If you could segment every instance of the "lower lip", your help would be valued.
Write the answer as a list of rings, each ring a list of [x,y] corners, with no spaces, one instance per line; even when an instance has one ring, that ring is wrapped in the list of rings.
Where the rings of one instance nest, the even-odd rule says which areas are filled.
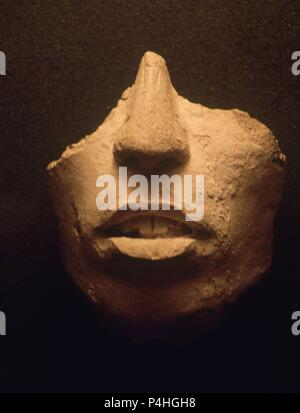
[[[121,254],[129,256],[133,258],[149,260],[162,260],[172,258],[181,255],[188,250],[193,243],[196,242],[195,239],[181,237],[173,238],[166,238],[146,239],[140,238],[118,237],[111,237],[109,239]]]

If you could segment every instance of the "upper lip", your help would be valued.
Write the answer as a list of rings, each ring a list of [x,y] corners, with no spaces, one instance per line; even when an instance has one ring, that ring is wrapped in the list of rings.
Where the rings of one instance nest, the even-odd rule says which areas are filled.
[[[207,239],[211,237],[213,232],[206,222],[201,222],[186,221],[184,213],[180,210],[147,210],[143,211],[117,210],[107,222],[99,228],[101,236],[106,237],[154,238],[188,237],[198,239]]]

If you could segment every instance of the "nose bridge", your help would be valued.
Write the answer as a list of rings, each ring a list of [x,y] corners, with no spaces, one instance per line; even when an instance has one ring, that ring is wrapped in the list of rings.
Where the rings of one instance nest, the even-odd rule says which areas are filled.
[[[133,158],[145,162],[149,161],[154,162],[160,161],[168,158],[177,161],[183,161],[187,159],[189,152],[188,142],[185,130],[180,125],[176,111],[176,93],[171,83],[167,67],[163,58],[156,54],[151,52],[147,52],[142,59],[136,79],[131,91],[129,102],[128,119],[119,132],[116,138],[114,148],[114,155],[118,161],[125,161],[129,158]]]

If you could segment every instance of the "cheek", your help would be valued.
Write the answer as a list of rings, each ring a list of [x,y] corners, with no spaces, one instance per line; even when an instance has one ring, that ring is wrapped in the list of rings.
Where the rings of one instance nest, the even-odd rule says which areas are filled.
[[[270,242],[272,242],[272,231],[274,211],[268,206],[268,202],[264,202],[263,198],[258,199],[254,196],[248,193],[241,193],[232,201],[231,208],[231,214],[229,230],[233,245],[236,249],[243,250],[244,248],[244,254],[252,255],[252,252],[262,250],[268,251]]]

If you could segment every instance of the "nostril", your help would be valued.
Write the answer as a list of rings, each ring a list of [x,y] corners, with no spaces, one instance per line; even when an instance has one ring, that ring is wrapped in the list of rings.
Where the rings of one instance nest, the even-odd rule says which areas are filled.
[[[130,167],[128,168],[135,167],[139,162],[139,160],[136,155],[130,151],[121,149],[118,145],[114,146],[113,154],[116,162],[121,166],[125,166]]]
[[[138,146],[130,147],[123,145],[115,144],[113,152],[115,160],[120,166],[126,166],[130,168],[149,169],[170,169],[175,166],[185,163],[189,157],[189,147],[179,148],[169,148],[165,150],[150,150]]]

